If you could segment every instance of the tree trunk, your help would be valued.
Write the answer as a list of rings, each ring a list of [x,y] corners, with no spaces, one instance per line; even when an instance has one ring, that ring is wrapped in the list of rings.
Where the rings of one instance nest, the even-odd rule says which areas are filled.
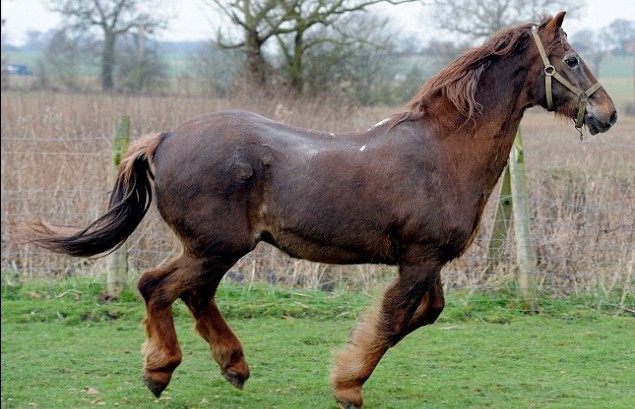
[[[264,59],[261,54],[259,48],[251,48],[247,50],[247,74],[249,82],[258,86],[264,85],[266,81],[265,70],[265,63]]]
[[[304,45],[303,40],[303,36],[304,30],[297,30],[294,41],[294,51],[290,62],[291,88],[300,94],[303,92],[304,85],[303,70],[303,49]]]
[[[114,81],[113,76],[115,61],[115,48],[116,36],[110,32],[106,32],[105,34],[101,65],[101,82],[103,91],[111,91],[114,87]]]

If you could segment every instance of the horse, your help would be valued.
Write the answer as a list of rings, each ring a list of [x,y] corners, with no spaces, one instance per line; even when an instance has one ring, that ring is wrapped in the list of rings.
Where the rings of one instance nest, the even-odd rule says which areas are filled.
[[[423,84],[406,109],[364,131],[335,134],[289,126],[249,112],[231,111],[208,113],[190,119],[172,131],[147,135],[131,145],[121,162],[106,212],[85,228],[65,228],[38,219],[29,223],[30,241],[52,251],[80,257],[100,256],[121,245],[140,223],[155,197],[157,210],[182,243],[182,254],[141,276],[137,287],[146,304],[146,337],[143,382],[157,398],[167,386],[182,357],[173,322],[172,303],[180,297],[194,316],[197,333],[207,342],[225,380],[241,390],[251,374],[240,341],[222,316],[213,297],[223,276],[243,256],[252,251],[259,242],[267,242],[294,257],[317,262],[340,264],[377,263],[399,266],[397,277],[387,288],[380,303],[364,316],[351,331],[348,344],[334,356],[330,379],[335,402],[343,409],[362,408],[362,387],[389,348],[420,327],[434,323],[445,307],[441,270],[444,265],[462,254],[473,241],[486,203],[506,165],[517,129],[526,109],[536,105],[573,120],[578,131],[585,125],[592,135],[608,131],[618,118],[611,98],[568,42],[562,27],[565,11],[534,24],[526,23],[502,29],[487,39],[483,45],[469,50]]]

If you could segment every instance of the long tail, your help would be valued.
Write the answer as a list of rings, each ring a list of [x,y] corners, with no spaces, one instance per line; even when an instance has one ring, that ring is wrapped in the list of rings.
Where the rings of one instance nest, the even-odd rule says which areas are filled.
[[[108,211],[85,228],[78,228],[52,225],[41,220],[28,223],[27,230],[25,234],[27,241],[54,252],[80,257],[90,257],[111,251],[122,245],[137,227],[147,212],[152,200],[152,187],[153,175],[151,165],[156,148],[162,140],[165,133],[159,133],[146,136],[130,146],[121,162],[113,189],[110,198]]]

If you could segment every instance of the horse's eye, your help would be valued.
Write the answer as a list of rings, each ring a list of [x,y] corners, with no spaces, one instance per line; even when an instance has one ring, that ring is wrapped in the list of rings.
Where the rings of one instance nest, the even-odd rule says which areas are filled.
[[[573,56],[569,57],[568,57],[563,61],[571,68],[575,68],[579,65],[579,61],[577,57]]]

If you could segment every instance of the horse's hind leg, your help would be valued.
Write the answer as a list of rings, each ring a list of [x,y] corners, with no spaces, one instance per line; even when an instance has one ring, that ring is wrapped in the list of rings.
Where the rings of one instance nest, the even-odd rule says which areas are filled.
[[[144,382],[157,398],[169,383],[173,372],[180,363],[182,356],[173,322],[172,304],[188,287],[189,283],[196,280],[196,275],[199,270],[200,261],[183,253],[182,255],[164,266],[144,273],[138,283],[138,288],[146,303],[146,317],[144,321],[146,332],[144,375]]]
[[[411,323],[415,313],[421,304],[424,296],[437,282],[441,267],[441,263],[420,261],[422,262],[409,264],[402,263],[398,280],[388,288],[378,309],[370,313],[353,329],[346,347],[336,356],[331,376],[331,380],[336,400],[342,409],[356,409],[362,406],[363,400],[361,391],[363,385],[370,376],[386,351],[410,332]]]
[[[214,300],[214,295],[222,274],[218,274],[214,281],[208,284],[184,293],[181,298],[188,306],[196,321],[196,330],[209,344],[212,356],[219,366],[223,376],[227,381],[238,389],[242,389],[250,374],[249,367],[244,357],[242,344],[223,318]]]

